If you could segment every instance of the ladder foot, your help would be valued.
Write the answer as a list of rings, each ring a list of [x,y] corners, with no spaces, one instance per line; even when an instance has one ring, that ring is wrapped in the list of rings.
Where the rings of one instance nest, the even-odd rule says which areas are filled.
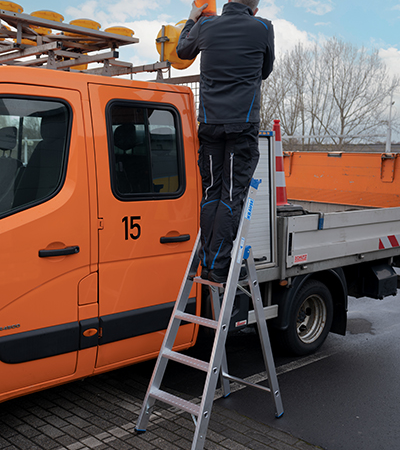
[[[283,416],[284,412],[283,412],[279,414],[275,414],[276,419],[277,418],[281,418]]]
[[[135,429],[134,429],[137,435],[140,435],[145,433],[146,431],[146,429],[139,429],[135,427]]]

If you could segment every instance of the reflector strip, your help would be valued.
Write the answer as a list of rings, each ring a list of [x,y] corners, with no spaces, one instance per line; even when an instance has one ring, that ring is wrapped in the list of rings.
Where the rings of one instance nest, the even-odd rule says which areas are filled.
[[[400,246],[400,235],[393,235],[389,236],[383,237],[379,239],[379,249],[384,249],[398,247]]]

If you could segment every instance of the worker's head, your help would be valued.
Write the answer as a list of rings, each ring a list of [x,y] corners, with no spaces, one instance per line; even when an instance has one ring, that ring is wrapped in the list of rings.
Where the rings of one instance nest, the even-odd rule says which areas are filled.
[[[243,4],[251,8],[253,12],[254,16],[257,13],[258,9],[259,0],[229,0],[229,2],[234,2]]]

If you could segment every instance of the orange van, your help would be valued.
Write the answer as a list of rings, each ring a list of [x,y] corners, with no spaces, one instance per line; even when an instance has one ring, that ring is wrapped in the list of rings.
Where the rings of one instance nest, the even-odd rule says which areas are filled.
[[[199,182],[197,168],[196,118],[194,114],[192,94],[190,88],[31,68],[2,66],[0,87],[0,281],[0,401],[154,357],[158,352],[181,281],[176,275],[184,273],[198,229]],[[196,329],[191,323],[181,327],[176,344],[177,349],[189,348],[195,343]],[[199,292],[193,288],[189,308],[200,312]]]

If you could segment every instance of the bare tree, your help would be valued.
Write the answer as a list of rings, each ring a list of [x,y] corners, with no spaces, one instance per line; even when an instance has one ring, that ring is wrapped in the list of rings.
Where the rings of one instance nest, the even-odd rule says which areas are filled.
[[[321,136],[330,137],[330,143],[340,146],[358,139],[367,140],[378,134],[385,136],[390,93],[400,86],[400,79],[396,77],[390,80],[386,67],[380,58],[377,51],[368,52],[364,47],[359,48],[332,37],[319,46],[307,49],[300,44],[277,60],[272,74],[263,86],[262,99],[262,120],[266,119],[271,120],[272,115],[280,119],[283,132],[287,135],[307,135],[316,136],[315,142],[327,142],[326,138],[317,138]]]
[[[367,137],[378,133],[386,123],[387,103],[385,99],[389,94],[393,82],[389,78],[386,67],[375,50],[370,55],[365,48],[358,49],[350,44],[346,44],[335,39],[331,39],[324,45],[324,56],[326,63],[330,68],[330,77],[332,96],[332,101],[338,114],[332,125],[332,132],[336,132],[340,137],[337,143],[349,142],[353,139],[343,137],[358,135]]]
[[[261,127],[264,128],[275,118],[280,118],[282,130],[289,135],[293,135],[297,130],[301,123],[301,118],[304,112],[303,97],[302,91],[304,86],[303,67],[304,58],[301,57],[304,53],[300,43],[292,52],[285,54],[275,62],[274,69],[269,78],[264,82],[262,92],[261,123]]]

